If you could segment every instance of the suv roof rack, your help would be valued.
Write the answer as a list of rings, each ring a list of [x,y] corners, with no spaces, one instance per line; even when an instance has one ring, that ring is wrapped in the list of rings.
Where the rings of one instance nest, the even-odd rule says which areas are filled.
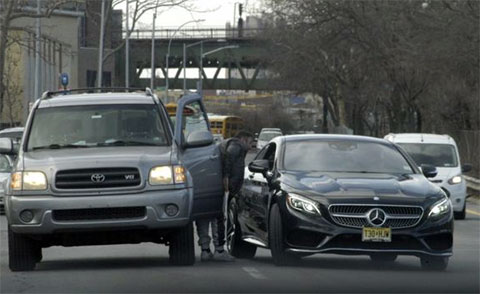
[[[114,87],[94,87],[90,88],[82,88],[72,89],[53,91],[45,91],[42,95],[40,99],[43,100],[52,98],[54,95],[61,94],[65,95],[70,94],[74,92],[83,93],[103,92],[107,91],[112,92],[127,92],[140,91],[144,91],[146,95],[153,97],[154,95],[151,89],[147,87],[148,88]]]

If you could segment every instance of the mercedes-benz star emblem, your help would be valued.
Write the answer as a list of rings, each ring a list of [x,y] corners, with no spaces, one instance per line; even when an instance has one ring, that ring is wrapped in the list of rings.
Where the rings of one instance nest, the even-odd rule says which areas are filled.
[[[92,182],[96,183],[100,183],[105,181],[105,176],[102,174],[92,174],[91,179]]]
[[[385,223],[386,219],[386,215],[384,211],[383,210],[378,208],[374,208],[368,212],[367,218],[369,223],[374,226],[377,227],[381,226]]]

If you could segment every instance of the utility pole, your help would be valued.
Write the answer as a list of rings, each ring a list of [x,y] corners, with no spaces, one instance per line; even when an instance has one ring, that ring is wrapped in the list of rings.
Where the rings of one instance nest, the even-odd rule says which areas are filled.
[[[125,47],[126,45],[125,54],[125,87],[128,88],[129,86],[129,20],[129,0],[126,0],[126,34],[125,41],[126,39]]]
[[[100,88],[102,87],[103,65],[103,61],[104,33],[104,23],[105,4],[105,0],[102,0],[101,11],[101,20],[100,33],[99,48],[98,61],[97,82],[97,87]]]
[[[187,70],[186,63],[186,47],[187,49],[185,42],[183,45],[183,77],[184,75],[183,82],[183,87],[184,95],[188,94],[187,93],[186,84],[186,68]]]
[[[40,16],[36,20],[36,31],[35,52],[35,68],[34,89],[34,95],[33,99],[36,99],[40,97],[40,47],[41,29]],[[37,13],[38,17],[41,13],[41,1],[37,0]]]
[[[203,79],[202,75],[203,71],[203,43],[201,43],[200,46],[200,59],[199,76],[199,93],[202,97],[203,99]]]
[[[151,43],[152,41],[151,54],[151,76],[150,87],[153,91],[155,83],[155,24],[157,13],[157,8],[155,8],[155,11],[153,15],[152,32],[152,38]]]

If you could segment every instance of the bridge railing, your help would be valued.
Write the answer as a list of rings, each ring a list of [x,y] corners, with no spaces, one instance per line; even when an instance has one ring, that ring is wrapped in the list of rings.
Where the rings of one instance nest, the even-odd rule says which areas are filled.
[[[177,31],[176,29],[163,29],[155,30],[155,38],[159,39],[226,39],[235,38],[239,39],[257,37],[264,30],[259,28],[245,28],[241,30],[234,28],[229,29],[225,28],[186,28]],[[130,35],[130,39],[152,39],[152,29],[136,29]],[[126,35],[126,31],[122,31],[123,39]]]

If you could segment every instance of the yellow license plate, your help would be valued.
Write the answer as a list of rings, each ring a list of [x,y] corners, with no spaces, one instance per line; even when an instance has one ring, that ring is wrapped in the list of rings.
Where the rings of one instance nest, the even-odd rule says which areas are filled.
[[[391,229],[389,228],[383,228],[367,227],[363,227],[362,234],[362,241],[365,242],[391,242]]]

